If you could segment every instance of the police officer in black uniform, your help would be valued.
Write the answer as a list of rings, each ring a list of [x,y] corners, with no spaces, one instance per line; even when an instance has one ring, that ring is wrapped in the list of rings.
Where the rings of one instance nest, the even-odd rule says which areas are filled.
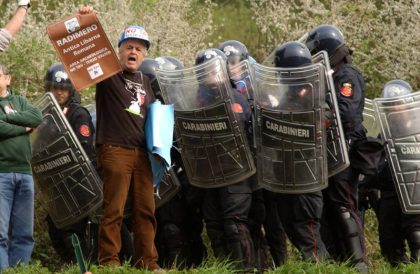
[[[320,229],[320,221],[322,213],[323,201],[321,190],[303,194],[288,194],[269,192],[265,196],[274,205],[278,212],[282,224],[288,237],[292,243],[299,251],[304,259],[317,262],[325,260],[329,258],[329,254],[321,238]],[[276,67],[289,68],[301,67],[312,64],[312,60],[310,52],[304,44],[292,41],[284,43],[275,50],[275,58],[274,63]],[[311,101],[311,87],[299,87],[288,89],[288,102],[280,102],[280,104],[285,104],[283,107],[294,111],[301,110],[306,103]]]
[[[80,93],[76,92],[62,64],[58,63],[51,66],[48,70],[44,79],[45,87],[45,92],[52,92],[84,150],[96,168],[94,140],[95,129],[89,111],[81,105]],[[97,235],[98,225],[86,219],[71,225],[63,229],[58,229],[52,220],[50,215],[47,215],[46,219],[48,226],[48,232],[54,248],[58,254],[64,261],[69,262],[75,261],[74,253],[71,241],[71,234],[76,233],[81,241],[82,249],[89,252],[87,255],[91,262],[96,262],[97,252]],[[130,233],[125,225],[121,227],[123,246],[121,253],[121,258],[129,259],[133,252],[132,241]],[[86,235],[89,230],[91,235]]]
[[[173,267],[174,263],[178,267],[183,266],[188,267],[192,267],[200,265],[206,255],[206,249],[201,236],[203,229],[203,219],[201,206],[204,193],[202,189],[192,186],[188,181],[182,161],[181,155],[178,149],[174,147],[171,150],[171,156],[173,164],[173,168],[181,185],[180,191],[170,200],[156,210],[155,214],[157,222],[157,230],[155,238],[155,243],[159,256],[158,264],[167,267]],[[155,69],[174,70],[184,69],[184,67],[181,61],[176,58],[169,56],[164,56],[155,59],[147,58],[143,61],[139,69],[143,73],[149,77],[156,98],[164,102],[156,77]]]
[[[252,201],[249,217],[249,228],[254,245],[255,255],[255,264],[258,269],[263,270],[267,268],[267,260],[265,252],[266,243],[270,248],[270,252],[275,266],[280,266],[285,262],[287,255],[286,235],[275,207],[273,207],[270,200],[265,201],[264,196],[269,195],[269,191],[258,187],[257,176],[256,173],[251,180],[253,184]],[[250,60],[247,47],[239,41],[233,40],[229,40],[219,44],[219,49],[224,52],[227,58],[228,67],[232,84],[236,91],[249,97],[253,97],[249,93],[253,92],[251,83],[249,78],[243,79],[238,79],[234,73],[242,74],[232,70],[232,67],[245,60]],[[249,144],[251,144],[251,150],[255,156],[254,139],[254,135],[252,121],[249,121],[250,125],[246,133]],[[248,99],[251,110],[253,107],[252,98]]]
[[[49,68],[45,77],[45,90],[53,93],[53,94],[63,111],[67,119],[89,159],[95,159],[94,139],[93,138],[95,131],[91,116],[88,110],[81,105],[81,101],[80,94],[76,92],[62,64],[54,64]]]
[[[395,266],[401,263],[416,262],[420,261],[420,214],[406,214],[402,212],[397,193],[396,188],[388,161],[384,157],[384,161],[380,165],[379,173],[374,176],[368,177],[366,183],[370,189],[378,189],[380,194],[379,196],[376,213],[378,221],[378,227],[379,241],[381,252],[384,257],[391,265]],[[412,92],[410,84],[402,80],[393,80],[386,83],[382,91],[381,98],[392,98],[398,96],[406,95]],[[406,253],[406,240],[410,250],[410,259]],[[403,127],[408,121],[401,121]]]
[[[365,245],[362,225],[358,213],[358,173],[354,171],[351,166],[336,175],[329,178],[329,186],[324,192],[325,203],[322,227],[323,239],[332,256],[344,260],[349,260],[359,271],[364,273],[368,271],[368,263],[365,251]],[[309,32],[305,43],[313,55],[323,50],[327,52],[333,72],[333,77],[341,120],[346,140],[349,145],[349,150],[354,149],[353,144],[357,141],[366,138],[366,129],[362,126],[365,94],[365,83],[361,72],[352,65],[351,51],[345,43],[343,35],[339,29],[332,25],[320,25]]]
[[[250,180],[246,180],[228,186],[206,189],[203,204],[203,213],[207,231],[215,257],[223,260],[229,257],[234,262],[238,264],[238,268],[248,270],[254,269],[254,252],[253,245],[248,226],[248,219],[252,198],[252,189]],[[236,104],[233,108],[240,118],[240,122],[243,122],[245,131],[247,131],[251,117],[251,111],[246,97],[242,94],[236,92],[234,93]],[[218,56],[227,62],[227,58],[225,54],[218,49],[214,48],[201,51],[196,57],[195,65],[200,65]],[[208,82],[199,86],[198,100],[204,102],[213,98],[212,94],[211,83],[217,79],[208,79]]]

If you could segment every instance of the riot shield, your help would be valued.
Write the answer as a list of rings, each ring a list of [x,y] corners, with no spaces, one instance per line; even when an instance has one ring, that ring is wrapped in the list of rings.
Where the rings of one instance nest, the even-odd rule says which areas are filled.
[[[186,172],[191,184],[203,188],[211,188],[229,185],[239,182],[251,176],[256,170],[246,137],[244,133],[242,116],[248,107],[247,98],[232,89],[225,63],[221,58],[215,58],[205,63],[188,69],[172,71],[162,70],[157,70],[156,73],[165,103],[174,104],[175,114],[175,130],[180,148],[183,162]]]
[[[324,80],[325,86],[320,88],[325,89],[325,95],[326,103],[328,106],[331,118],[329,120],[330,126],[326,129],[327,141],[328,163],[328,176],[330,177],[337,174],[347,168],[350,164],[347,146],[341,121],[336,94],[334,82],[332,77],[332,73],[327,52],[322,51],[312,56],[313,62],[314,64],[318,63],[323,65],[325,78]]]
[[[159,185],[155,190],[155,200],[156,208],[159,208],[175,196],[179,191],[181,187],[181,185],[175,172],[171,167],[168,171],[166,171]]]
[[[373,137],[378,137],[380,130],[379,124],[376,117],[375,112],[373,105],[373,101],[371,99],[365,98],[363,114],[363,126],[368,130],[367,135]]]
[[[236,91],[240,93],[246,97],[252,113],[251,118],[245,132],[248,138],[248,142],[251,146],[252,153],[254,154],[256,146],[255,139],[255,132],[254,127],[255,123],[254,118],[254,104],[253,100],[254,96],[254,82],[253,77],[251,72],[251,68],[248,60],[244,60],[235,65],[228,66],[229,70],[229,75],[234,87]]]
[[[254,104],[253,103],[254,91],[253,82],[254,82],[252,77],[250,65],[248,60],[244,60],[235,65],[229,66],[229,75],[232,82],[236,90],[242,94],[250,101],[250,105]]]
[[[274,67],[275,66],[274,63],[276,49],[281,46],[284,42],[282,42],[278,44],[274,49],[266,58],[266,59],[263,60],[262,65],[270,67]]]
[[[326,138],[326,134],[323,123],[324,119],[325,98],[324,91],[324,69],[321,63],[299,68],[272,68],[254,64],[254,74],[256,85],[255,93],[256,115],[257,158],[259,183],[266,189],[274,192],[294,194],[307,193],[317,191],[327,187],[328,181]]]
[[[416,92],[408,95],[392,98],[377,98],[373,100],[374,108],[377,115],[381,130],[382,136],[386,142],[386,151],[387,157],[401,206],[403,212],[409,214],[420,214],[420,92]]]
[[[43,121],[41,125],[37,127],[32,135],[32,148],[33,152],[32,167],[34,179],[38,186],[45,202],[46,208],[57,228],[62,228],[72,224],[76,223],[92,213],[102,205],[102,184],[95,169],[86,155],[77,138],[55,99],[51,93],[46,93],[34,104],[43,112]]]

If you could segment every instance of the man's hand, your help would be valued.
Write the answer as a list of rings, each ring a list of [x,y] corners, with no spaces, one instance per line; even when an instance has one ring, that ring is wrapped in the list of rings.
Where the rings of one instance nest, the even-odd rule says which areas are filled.
[[[31,133],[32,133],[34,129],[29,127],[26,127],[26,132],[30,134]]]
[[[94,12],[94,11],[93,7],[87,6],[83,6],[85,7],[81,7],[79,10],[79,13],[82,14],[89,14]]]
[[[18,5],[19,7],[22,6],[29,8],[30,6],[30,0],[19,0]]]

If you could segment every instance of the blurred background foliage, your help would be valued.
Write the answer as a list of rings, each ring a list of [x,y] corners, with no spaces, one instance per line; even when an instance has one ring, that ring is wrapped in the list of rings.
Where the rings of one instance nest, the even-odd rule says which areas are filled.
[[[86,1],[68,0],[64,1],[42,0],[33,0],[24,25],[6,52],[0,54],[0,61],[10,67],[13,78],[11,89],[35,101],[44,91],[43,79],[48,67],[59,60],[46,34],[46,26],[76,12],[81,5],[90,5],[94,7],[111,43],[116,47],[118,39],[125,26],[132,24],[138,24],[145,27],[153,44],[148,57],[154,57],[170,55],[178,58],[187,66],[191,66],[194,62],[197,52],[209,47],[217,47],[221,42],[232,39],[242,41],[248,48],[250,53],[258,62],[262,62],[278,45],[291,40],[296,40],[317,25],[325,23],[334,24],[342,30],[348,44],[354,51],[354,64],[363,71],[367,84],[367,97],[372,98],[379,96],[382,87],[388,80],[401,79],[408,81],[415,90],[420,90],[420,0],[401,0],[391,1],[369,0],[337,1],[321,0],[182,0],[94,0]],[[62,267],[49,242],[44,221],[45,215],[42,204],[42,199],[37,192],[36,231],[37,242],[33,257],[53,271]],[[366,231],[370,258],[380,268],[383,262],[380,258],[376,229],[377,225],[374,215],[370,213],[367,223]],[[17,9],[17,1],[2,0],[0,4],[0,26],[4,26]],[[81,92],[84,104],[93,103],[94,88],[90,88]]]
[[[408,81],[416,91],[420,89],[420,49],[420,0],[381,1],[377,0],[332,1],[324,0],[186,0],[182,1],[172,0],[93,0],[89,1],[73,0],[62,1],[42,0],[33,0],[33,6],[30,10],[23,27],[7,52],[0,55],[0,61],[10,66],[14,77],[13,89],[34,99],[44,92],[42,80],[46,69],[58,59],[47,37],[45,30],[47,25],[73,13],[82,5],[92,5],[98,12],[98,16],[112,43],[116,46],[118,38],[125,26],[135,23],[145,27],[152,41],[152,47],[148,57],[155,57],[168,55],[176,57],[190,67],[193,63],[197,52],[208,47],[217,47],[223,41],[233,39],[241,41],[247,46],[251,54],[258,62],[262,62],[276,46],[290,40],[295,40],[314,27],[322,23],[335,24],[341,29],[345,36],[347,44],[354,50],[354,64],[362,70],[366,78],[367,86],[367,97],[372,98],[378,96],[383,85],[388,81],[394,79],[402,79]],[[16,9],[17,1],[1,1],[0,14],[0,25],[4,25]],[[83,99],[85,103],[93,102],[93,88],[83,92]]]

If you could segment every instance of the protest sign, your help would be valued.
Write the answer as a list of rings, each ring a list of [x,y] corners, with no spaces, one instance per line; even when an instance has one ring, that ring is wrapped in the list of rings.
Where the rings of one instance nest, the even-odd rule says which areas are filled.
[[[76,14],[48,26],[47,31],[49,37],[74,86],[77,91],[97,83],[121,71],[122,69],[118,59],[95,13],[89,14]]]

